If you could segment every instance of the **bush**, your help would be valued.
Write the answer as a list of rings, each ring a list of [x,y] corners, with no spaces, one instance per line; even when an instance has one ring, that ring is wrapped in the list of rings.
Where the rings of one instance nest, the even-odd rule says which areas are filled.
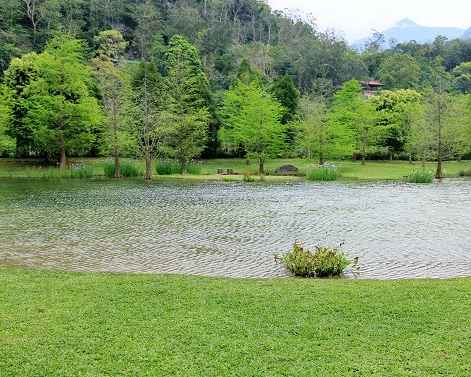
[[[471,176],[471,168],[467,168],[469,169],[464,169],[460,170],[458,174],[460,175],[458,176]]]
[[[336,180],[340,177],[340,173],[339,166],[329,163],[315,167],[308,167],[306,171],[306,178],[311,181],[332,181]]]
[[[137,177],[141,175],[142,175],[138,168],[133,164],[131,163],[122,162],[121,164],[120,162],[120,172],[122,177]],[[109,178],[113,178],[115,174],[115,163],[113,162],[107,161],[104,165],[104,172],[105,176]]]
[[[251,172],[244,170],[243,173],[243,181],[246,182],[254,182],[255,180],[255,178]]]
[[[422,169],[420,169],[416,171],[412,171],[408,181],[411,183],[429,183],[433,182],[433,172]]]
[[[303,248],[299,243],[295,242],[293,246],[293,251],[285,253],[282,258],[280,258],[275,254],[275,260],[281,260],[285,267],[296,275],[306,277],[322,277],[337,276],[341,274],[347,266],[353,263],[346,258],[345,254],[338,249],[340,248],[329,248],[321,245],[315,247],[315,251],[313,252]],[[358,263],[358,258],[355,258],[354,265]]]
[[[51,178],[69,178],[73,179],[78,178],[93,178],[93,168],[88,166],[84,163],[78,163],[62,171],[57,168],[51,168],[49,169],[46,177]]]
[[[181,174],[181,163],[175,160],[164,159],[166,160],[157,160],[155,166],[155,170],[158,175],[164,175]],[[187,174],[198,175],[202,172],[201,171],[200,162],[192,160],[187,162]]]

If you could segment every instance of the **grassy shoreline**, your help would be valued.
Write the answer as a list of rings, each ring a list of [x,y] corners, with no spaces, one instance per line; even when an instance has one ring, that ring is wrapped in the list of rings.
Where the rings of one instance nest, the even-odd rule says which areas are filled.
[[[369,161],[363,166],[360,161],[343,161],[341,165],[341,179],[374,180],[404,180],[410,175],[412,170],[418,170],[421,166],[421,162],[414,162],[410,164],[405,161]],[[246,173],[255,175],[258,170],[258,164],[253,161],[247,166],[244,159],[214,159],[212,160],[203,160],[200,165],[201,175],[183,175],[177,174],[160,176],[154,173],[154,178],[164,178],[194,180],[222,180],[227,179],[237,181],[243,180],[243,174]],[[0,158],[0,178],[47,178],[50,169],[58,169],[55,165],[44,165],[44,161],[39,159],[22,159]],[[265,163],[266,174],[263,179],[267,181],[305,180],[304,175],[308,166],[316,165],[317,162],[299,159],[275,159]],[[94,178],[104,177],[104,163],[110,159],[102,158],[70,158],[69,165],[85,163],[92,171]],[[460,170],[471,169],[471,161],[464,161],[460,162],[452,161],[443,163],[446,177],[457,177]],[[299,168],[299,176],[279,176],[274,173],[276,168],[286,164],[292,164]],[[217,169],[227,169],[232,168],[236,174],[229,176],[216,175]],[[140,161],[128,159],[122,161],[134,163],[140,170],[144,172],[144,164]],[[426,164],[426,170],[436,171],[436,163],[431,162]]]
[[[469,375],[471,370],[471,278],[443,280],[395,280],[391,281],[290,279],[252,280],[171,275],[68,272],[63,271],[0,269],[0,369],[2,376],[76,375],[99,376],[133,375],[166,376],[410,376]]]

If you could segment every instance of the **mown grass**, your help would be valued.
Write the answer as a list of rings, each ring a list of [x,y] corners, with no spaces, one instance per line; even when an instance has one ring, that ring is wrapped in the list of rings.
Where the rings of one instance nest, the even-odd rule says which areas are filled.
[[[119,376],[396,376],[470,376],[471,369],[471,279],[390,281],[276,279],[266,281],[169,275],[59,272],[53,271],[0,269],[0,370],[2,376]]]
[[[417,170],[421,168],[421,162],[414,162],[413,164],[403,161],[386,162],[380,161],[369,161],[363,166],[360,161],[343,161],[341,171],[343,179],[374,180],[407,180],[412,170]],[[217,169],[233,169],[235,180],[243,179],[244,172],[256,175],[258,171],[258,163],[254,161],[247,165],[245,159],[212,159],[202,161],[198,168],[200,173],[184,177],[179,174],[165,175],[165,177],[190,179],[195,180],[222,180],[221,176],[217,174]],[[44,165],[44,161],[37,159],[20,159],[0,158],[0,177],[13,177],[46,178],[51,167]],[[275,169],[283,165],[290,164],[299,168],[299,176],[306,175],[308,165],[312,166],[315,161],[309,161],[301,159],[275,159],[265,162],[265,177],[267,181],[272,181],[296,179],[296,177],[280,176],[275,175]],[[90,168],[94,177],[103,177],[107,158],[77,158],[68,160],[70,165],[84,163]],[[457,177],[460,171],[466,171],[471,169],[470,161],[456,162],[443,162],[446,177]],[[128,159],[122,159],[122,163],[131,163],[138,171],[143,172],[145,168],[143,161]],[[426,170],[436,171],[436,163],[426,163]],[[336,165],[340,161],[334,161]],[[154,173],[156,168],[154,162]],[[55,163],[52,167],[56,167]]]

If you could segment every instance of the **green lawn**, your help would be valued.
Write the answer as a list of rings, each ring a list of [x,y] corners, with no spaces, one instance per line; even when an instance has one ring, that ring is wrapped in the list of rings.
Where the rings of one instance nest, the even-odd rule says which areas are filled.
[[[471,279],[389,281],[280,279],[270,280],[250,280],[169,275],[92,273],[0,269],[0,376],[325,376],[471,376]]]
[[[421,162],[410,163],[403,161],[386,162],[382,161],[369,161],[363,166],[360,161],[343,161],[341,165],[342,179],[374,180],[404,180],[412,171],[421,168]],[[233,169],[236,175],[230,176],[234,180],[242,180],[244,173],[255,174],[259,171],[257,161],[252,161],[248,166],[244,159],[212,159],[202,161],[200,165],[201,169],[201,175],[175,175],[169,177],[177,179],[204,180],[222,180],[221,176],[216,174],[218,169]],[[47,177],[50,169],[56,169],[56,165],[45,165],[44,161],[37,159],[20,159],[0,158],[0,177]],[[284,177],[274,176],[275,169],[282,165],[291,164],[299,168],[299,174],[304,175],[308,165],[315,165],[314,162],[301,159],[276,159],[265,162],[266,180],[271,181],[298,179],[300,177]],[[99,177],[104,175],[103,165],[107,158],[70,158],[69,164],[85,162],[87,166],[92,167],[94,176]],[[471,168],[471,161],[455,162],[444,162],[443,167],[447,177],[457,176],[460,170]],[[126,162],[131,162],[144,172],[144,163],[138,160],[122,159]],[[427,163],[426,168],[434,173],[436,169],[436,163]],[[160,177],[154,174],[155,179]],[[169,176],[160,176],[168,178]]]

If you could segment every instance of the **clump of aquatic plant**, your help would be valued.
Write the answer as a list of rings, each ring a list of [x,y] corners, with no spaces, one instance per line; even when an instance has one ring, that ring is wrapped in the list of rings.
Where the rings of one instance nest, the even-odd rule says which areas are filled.
[[[222,181],[229,182],[233,182],[235,181],[234,178],[230,177],[227,177],[223,176],[221,177]]]
[[[45,176],[49,178],[68,178],[72,179],[79,178],[79,179],[84,178],[93,178],[93,167],[88,166],[84,163],[78,163],[72,165],[66,169],[62,170],[62,171],[57,168],[50,168]]]
[[[243,172],[243,181],[246,182],[254,182],[255,180],[255,176],[254,178],[253,173],[245,170]]]
[[[124,162],[120,163],[120,173],[122,177],[137,177],[141,175],[141,173],[137,167],[133,164],[131,163]],[[115,163],[110,161],[106,161],[104,165],[104,172],[105,176],[110,178],[114,177],[115,173]]]
[[[324,163],[326,164],[315,166],[308,166],[306,172],[306,178],[311,181],[332,181],[337,180],[340,176],[340,166],[336,165],[332,163]]]
[[[350,261],[338,247],[331,248],[320,245],[316,246],[313,252],[302,247],[299,243],[295,242],[293,246],[293,250],[285,253],[280,257],[275,253],[275,260],[281,262],[286,268],[298,276],[307,277],[321,277],[338,276],[352,263],[356,266],[358,262],[358,258],[355,258],[354,262]]]
[[[462,169],[458,172],[459,176],[471,176],[471,168],[466,168],[468,169]]]
[[[155,170],[158,175],[164,175],[181,174],[181,164],[179,161],[172,159],[158,159],[155,164]],[[201,166],[200,168],[201,161],[189,160],[186,165],[188,175],[189,174],[198,175],[201,173]]]
[[[416,171],[412,171],[410,176],[409,177],[408,181],[411,183],[429,183],[433,182],[433,172],[429,170],[419,169]]]

